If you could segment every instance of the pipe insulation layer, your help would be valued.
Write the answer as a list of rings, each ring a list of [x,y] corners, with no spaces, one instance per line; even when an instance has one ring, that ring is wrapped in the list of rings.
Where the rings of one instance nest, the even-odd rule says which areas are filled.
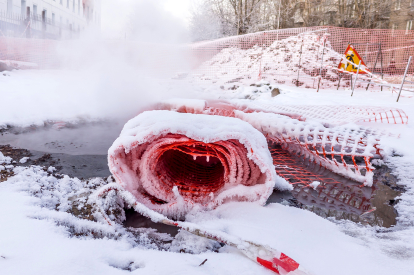
[[[181,218],[192,209],[211,209],[226,202],[235,201],[248,201],[264,205],[275,187],[281,190],[292,189],[291,185],[276,175],[271,155],[268,149],[267,141],[263,134],[248,123],[236,118],[213,115],[182,113],[163,110],[157,111],[147,111],[130,120],[125,126],[120,135],[109,150],[108,160],[110,169],[118,184],[130,192],[142,203],[151,209],[170,217]]]

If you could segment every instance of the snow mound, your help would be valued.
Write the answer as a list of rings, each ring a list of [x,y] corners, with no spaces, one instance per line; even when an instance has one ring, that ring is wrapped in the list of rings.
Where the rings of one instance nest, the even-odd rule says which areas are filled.
[[[323,36],[313,33],[306,33],[273,42],[269,47],[261,47],[257,45],[251,48],[246,50],[235,47],[231,47],[223,49],[211,59],[203,63],[192,76],[194,80],[200,80],[223,84],[226,83],[237,83],[250,84],[258,79],[262,79],[270,81],[275,81],[280,84],[287,84],[292,83],[299,86],[305,85],[298,78],[298,74],[307,78],[308,82],[306,86],[315,84],[312,79],[320,75],[320,70],[322,63]],[[340,61],[340,55],[332,49],[331,43],[327,40],[323,61],[324,68],[326,66],[337,67]],[[323,79],[335,82],[339,79],[338,73],[334,70],[322,69],[322,75]]]

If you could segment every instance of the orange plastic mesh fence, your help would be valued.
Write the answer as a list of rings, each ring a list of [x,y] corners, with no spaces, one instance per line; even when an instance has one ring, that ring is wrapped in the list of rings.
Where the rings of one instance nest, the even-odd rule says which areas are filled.
[[[360,215],[367,211],[371,208],[370,200],[372,195],[373,189],[368,187],[363,187],[358,183],[338,177],[317,164],[308,162],[297,155],[291,154],[279,145],[270,143],[269,148],[272,155],[277,174],[285,179],[293,185],[293,192],[298,202],[307,205],[311,205],[327,209]],[[316,181],[317,185],[311,185]]]
[[[100,41],[100,46],[117,58],[126,58],[134,66],[142,66],[143,61],[154,73],[165,72],[170,76],[185,71],[183,77],[196,82],[229,84],[237,82],[249,84],[261,79],[273,82],[307,88],[317,88],[321,76],[321,88],[336,88],[341,77],[340,87],[351,87],[351,75],[345,74],[341,75],[337,69],[349,42],[354,45],[370,71],[376,74],[376,78],[381,79],[380,73],[382,72],[385,83],[400,84],[409,56],[414,56],[414,31],[366,29],[351,29],[325,26],[317,27],[286,29],[256,33],[185,45],[155,45],[128,41]],[[11,60],[37,63],[40,68],[57,68],[66,57],[59,53],[58,48],[67,48],[73,51],[72,41],[64,41],[17,38],[0,36],[0,60]],[[408,72],[407,80],[414,80],[414,61]],[[367,84],[359,81],[356,88],[365,88]],[[372,76],[366,75],[359,77],[368,81]],[[407,88],[414,91],[414,85],[407,83]]]
[[[279,105],[250,102],[249,106],[254,107],[257,111],[261,110],[262,111],[278,113],[289,113],[297,114],[308,119],[315,119],[325,123],[338,125],[353,122],[353,123],[364,122],[375,122],[393,124],[408,124],[408,115],[401,109],[389,107],[361,106],[349,106],[339,105],[335,106],[331,105]]]
[[[372,184],[373,168],[371,164],[371,159],[376,156],[380,156],[380,150],[378,146],[378,137],[382,134],[372,130],[363,128],[352,128],[339,126],[327,128],[319,124],[314,124],[306,122],[306,112],[308,107],[304,107],[305,112],[302,112],[300,107],[289,109],[278,109],[276,105],[274,109],[269,108],[268,113],[258,113],[260,108],[255,109],[253,104],[250,108],[243,106],[237,106],[224,102],[205,102],[204,109],[196,109],[190,106],[164,103],[159,105],[158,109],[178,111],[184,113],[199,113],[213,115],[218,115],[236,117],[249,123],[265,135],[268,140],[281,145],[290,152],[299,153],[305,158],[310,160],[330,170],[360,182],[364,182],[369,185]],[[363,114],[359,119],[364,119]],[[283,116],[276,115],[283,114]],[[298,116],[300,120],[296,119]],[[313,106],[314,109],[318,108]]]
[[[34,63],[40,68],[57,68],[59,65],[59,59],[57,53],[58,46],[60,42],[55,40],[41,39],[32,39],[20,38],[2,37],[0,35],[0,60],[4,61],[8,60],[13,61],[27,62]]]
[[[309,88],[316,88],[318,84],[318,76],[322,77],[321,88],[332,88],[337,86],[340,75],[337,68],[349,43],[353,44],[361,56],[370,71],[377,74],[383,73],[385,80],[400,83],[406,67],[409,56],[414,56],[414,31],[392,30],[351,29],[335,27],[312,27],[308,28],[284,29],[277,31],[269,31],[197,43],[192,46],[195,58],[199,61],[199,65],[195,71],[194,78],[198,80],[216,83],[232,83],[236,82],[249,83],[262,79],[283,84],[294,85]],[[351,87],[350,75],[345,74],[340,86],[345,87]],[[414,65],[409,68],[409,77],[414,76]],[[357,87],[366,87],[366,84],[359,83]]]

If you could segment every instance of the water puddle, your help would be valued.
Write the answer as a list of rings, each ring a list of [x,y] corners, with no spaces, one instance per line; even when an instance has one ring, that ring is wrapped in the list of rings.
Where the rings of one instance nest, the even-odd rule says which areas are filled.
[[[302,158],[291,154],[279,146],[276,150],[272,150],[272,155],[275,160],[275,168],[280,175],[293,184],[294,189],[290,192],[283,192],[275,191],[269,198],[267,203],[281,203],[307,210],[325,218],[332,217],[338,219],[344,219],[367,224],[388,227],[395,225],[398,214],[393,206],[397,203],[396,199],[404,190],[396,184],[397,178],[391,174],[392,170],[385,166],[379,167],[375,170],[374,179],[374,183],[372,187],[367,187],[363,186],[359,183],[336,174],[316,164],[307,162]],[[318,185],[309,185],[315,181],[321,183]],[[283,163],[276,162],[277,159],[283,159]],[[300,179],[308,179],[305,181]]]
[[[71,155],[107,155],[108,148],[112,145],[113,141],[118,137],[123,127],[123,123],[112,122],[106,121],[107,122],[85,123],[79,123],[75,124],[65,123],[47,123],[43,126],[37,126],[22,128],[16,127],[0,130],[0,145],[10,145],[14,147],[19,148],[53,154],[61,153]]]

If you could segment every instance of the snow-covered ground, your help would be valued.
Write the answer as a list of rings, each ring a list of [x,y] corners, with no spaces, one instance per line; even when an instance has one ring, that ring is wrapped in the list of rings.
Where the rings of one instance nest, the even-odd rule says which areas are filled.
[[[0,184],[0,274],[124,274],[130,271],[134,274],[274,274],[250,260],[234,249],[222,247],[218,254],[207,249],[212,243],[184,233],[171,244],[168,251],[157,250],[148,231],[137,236],[123,228],[79,219],[67,213],[70,199],[83,193],[92,185],[98,186],[105,183],[100,178],[89,182],[57,176],[53,171],[36,167],[20,168],[0,154],[0,173],[15,174]],[[401,137],[383,136],[380,144],[388,156],[383,160],[395,170],[400,182],[406,189],[395,208],[399,214],[397,226],[389,229],[367,226],[347,221],[326,220],[310,212],[280,204],[272,204],[262,207],[246,202],[225,204],[212,211],[190,213],[186,219],[208,228],[219,230],[242,238],[271,246],[290,256],[314,274],[377,274],[413,274],[414,266],[414,148],[414,128],[410,120],[408,125],[399,125],[364,122],[364,126],[384,130]],[[241,87],[235,90],[224,90],[219,87],[188,87],[179,81],[160,84],[148,79],[132,78],[127,74],[118,79],[119,74],[95,75],[72,71],[13,71],[0,75],[1,96],[0,111],[0,126],[12,125],[17,126],[41,125],[45,121],[106,120],[117,114],[122,119],[134,116],[134,106],[139,109],[158,100],[170,97],[219,98],[238,99],[247,97],[259,103],[286,105],[325,105],[380,106],[402,108],[410,118],[414,117],[414,99],[407,93],[396,104],[396,95],[386,89],[382,92],[372,92],[358,89],[352,98],[350,90],[322,90],[318,93],[314,90],[277,85],[282,94],[272,98],[270,87]],[[178,253],[181,249],[192,251],[196,254]],[[207,263],[199,266],[207,258]]]

